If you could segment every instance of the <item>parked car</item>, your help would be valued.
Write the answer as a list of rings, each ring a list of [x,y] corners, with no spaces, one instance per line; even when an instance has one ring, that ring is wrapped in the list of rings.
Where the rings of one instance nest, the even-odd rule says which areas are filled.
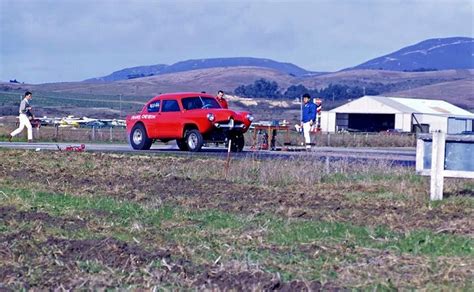
[[[188,92],[190,93],[172,93],[159,95],[147,102],[140,113],[127,116],[126,125],[129,142],[135,150],[148,150],[154,141],[159,140],[165,142],[175,139],[180,150],[185,151],[199,151],[205,143],[222,144],[228,146],[228,142],[231,141],[231,150],[235,152],[242,151],[245,143],[243,134],[249,129],[254,117],[248,112],[238,112],[228,109],[223,109],[214,96],[208,94]]]
[[[102,128],[106,126],[106,123],[103,122],[99,120],[92,120],[81,124],[81,127],[94,128]]]

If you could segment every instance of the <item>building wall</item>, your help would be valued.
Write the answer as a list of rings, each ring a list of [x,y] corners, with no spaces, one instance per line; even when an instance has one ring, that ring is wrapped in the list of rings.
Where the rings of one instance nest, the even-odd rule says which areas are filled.
[[[335,112],[331,112],[323,111],[321,114],[321,130],[324,132],[334,132],[336,131],[335,127],[336,123],[336,114]]]
[[[444,116],[439,116],[420,114],[416,114],[416,117],[420,123],[421,124],[428,124],[430,125],[429,132],[436,131],[440,131],[446,133],[447,131],[448,118]]]
[[[447,134],[459,134],[463,132],[464,131],[473,131],[473,126],[472,128],[473,123],[473,119],[451,117],[448,120]]]
[[[412,127],[411,118],[411,114],[409,113],[398,113],[400,114],[395,114],[395,129],[398,129],[404,132],[410,132]]]
[[[447,132],[448,126],[448,118],[443,116],[439,116],[420,114],[415,114],[416,117],[420,124],[429,124],[429,131],[438,131]],[[398,129],[404,132],[412,132],[412,113],[399,113],[395,115],[395,129]],[[327,112],[323,111],[321,115],[321,130],[325,132],[336,132],[336,112]],[[472,127],[472,122],[468,122],[468,125]]]

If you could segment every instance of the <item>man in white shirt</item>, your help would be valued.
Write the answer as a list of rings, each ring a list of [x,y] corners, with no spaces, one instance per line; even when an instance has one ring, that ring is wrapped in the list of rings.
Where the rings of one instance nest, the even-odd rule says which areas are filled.
[[[32,93],[28,91],[24,94],[24,99],[21,101],[19,111],[19,127],[11,133],[8,139],[11,143],[12,138],[22,132],[26,125],[28,137],[28,142],[33,142],[32,126],[30,122],[28,117],[28,113],[30,113],[31,107],[29,103],[32,97]]]

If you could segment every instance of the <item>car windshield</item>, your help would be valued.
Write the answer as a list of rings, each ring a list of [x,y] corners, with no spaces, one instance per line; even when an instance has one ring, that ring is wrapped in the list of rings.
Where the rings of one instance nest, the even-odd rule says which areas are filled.
[[[221,108],[221,107],[215,98],[207,97],[189,97],[187,98],[183,98],[182,100],[183,108],[187,110],[200,109],[217,109]]]

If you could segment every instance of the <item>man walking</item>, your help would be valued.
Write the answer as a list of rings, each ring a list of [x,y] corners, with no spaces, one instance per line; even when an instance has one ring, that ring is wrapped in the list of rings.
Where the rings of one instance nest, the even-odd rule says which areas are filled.
[[[227,109],[228,109],[228,105],[227,101],[223,98],[224,96],[224,92],[221,90],[219,90],[216,99],[217,97],[217,100],[221,106],[222,108]]]
[[[29,103],[32,97],[32,93],[28,91],[25,94],[23,99],[20,104],[19,113],[19,127],[11,133],[8,139],[11,143],[12,138],[22,132],[25,126],[27,127],[28,142],[33,142],[32,126],[27,115],[32,113],[30,112],[31,108],[31,107]]]
[[[316,116],[316,106],[313,102],[309,102],[311,98],[309,94],[305,93],[303,96],[303,98],[302,115],[301,126],[303,130],[306,147],[306,151],[311,149],[311,144],[310,133],[312,126],[315,122]]]

